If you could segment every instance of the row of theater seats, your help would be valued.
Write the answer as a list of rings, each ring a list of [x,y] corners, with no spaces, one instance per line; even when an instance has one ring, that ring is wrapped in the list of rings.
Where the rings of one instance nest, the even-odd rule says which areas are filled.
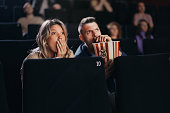
[[[29,50],[33,49],[33,48],[37,47],[36,41],[34,40],[0,40],[0,53],[1,51],[0,58],[1,63],[2,61],[3,66],[3,70],[5,82],[7,95],[7,99],[10,113],[21,113],[22,102],[21,83],[20,69],[23,61],[25,57],[29,54]],[[77,47],[80,45],[81,41],[71,40],[67,42],[69,46],[75,52]],[[4,100],[3,97],[0,101],[2,102]],[[3,93],[0,93],[0,95],[3,95]],[[1,113],[5,113],[7,112],[3,112]],[[2,108],[3,106],[0,105]],[[3,102],[2,105],[4,105]],[[0,83],[2,83],[1,81]],[[5,109],[4,107],[3,109]]]
[[[0,52],[1,50],[0,61],[1,61],[3,65],[3,69],[5,77],[6,88],[7,94],[8,105],[10,109],[10,111],[15,111],[15,112],[19,113],[21,112],[17,110],[20,110],[21,106],[21,99],[22,101],[21,94],[21,89],[20,70],[21,66],[24,59],[28,54],[29,50],[33,49],[33,48],[37,47],[36,41],[34,40],[0,40]],[[170,53],[170,41],[168,40],[160,40],[154,39],[156,40],[144,40],[144,53],[146,54],[165,53]],[[120,40],[120,46],[125,53],[127,53],[127,55],[133,56],[138,55],[137,45],[135,40],[125,39],[124,40]],[[74,54],[75,52],[78,47],[82,42],[80,40],[70,39],[68,41],[68,46],[73,50]]]
[[[170,40],[168,39],[157,39],[149,40],[151,39],[147,39],[143,40],[143,46],[144,54],[148,54],[161,53],[170,53]],[[17,48],[15,49],[17,50],[20,46],[22,47],[23,45],[23,48],[20,48],[26,51],[23,52],[27,53],[26,50],[28,51],[28,49],[31,49],[37,46],[35,39],[31,39],[33,40],[0,40],[1,47],[3,47],[3,50],[1,51],[6,51],[8,55],[8,51],[10,54],[10,48],[13,47],[15,47],[11,49]],[[132,39],[120,39],[120,46],[123,51],[129,55],[136,55],[140,54],[138,52],[137,44],[136,40]],[[82,43],[81,40],[77,39],[68,39],[67,43],[70,49],[72,49],[74,53],[75,53],[79,45]],[[14,52],[16,51],[11,51]],[[13,54],[12,52],[11,54]]]
[[[151,39],[147,39],[143,40],[143,51],[145,55],[148,54],[164,53],[170,53],[170,40],[168,39],[157,39],[149,40]],[[137,41],[132,39],[123,39],[118,41],[120,41],[120,46],[125,53],[127,53],[127,55],[139,55],[138,49],[137,46]]]
[[[83,113],[93,113],[96,111],[104,113],[109,113],[107,104],[106,86],[104,76],[102,76],[104,73],[104,67],[96,67],[96,61],[101,61],[103,66],[102,60],[98,58],[94,59],[88,58],[86,59],[63,59],[31,60],[26,63],[24,68],[25,70],[24,75],[26,76],[24,79],[24,90],[23,94],[24,98],[24,113],[35,113],[39,112],[43,113],[52,112],[59,112],[63,111],[67,113],[79,113],[80,111]],[[115,66],[116,70],[115,74],[116,80],[116,107],[117,113],[169,113],[170,111],[169,105],[170,97],[170,88],[169,90],[170,82],[170,54],[154,54],[156,55],[132,56],[128,56],[120,57],[115,59]],[[21,103],[22,98],[21,91],[21,87],[7,87],[10,85],[20,84],[20,82],[16,80],[17,78],[14,72],[11,72],[9,77],[2,68],[2,64],[0,62],[0,88],[2,88],[0,95],[0,112],[5,113],[21,113],[22,104]],[[83,68],[88,68],[89,70],[84,71]],[[5,82],[9,82],[4,85],[4,78],[5,76]],[[8,68],[8,72],[12,70],[11,68]],[[92,69],[96,70],[94,75]],[[78,72],[77,68],[81,69]],[[59,74],[56,76],[55,76],[57,72]],[[3,63],[4,69],[6,68]],[[43,70],[40,73],[39,70]],[[13,97],[9,98],[9,95]],[[11,83],[12,79],[14,81]],[[7,99],[6,96],[6,92],[7,94]],[[4,71],[4,75],[2,73]]]
[[[39,30],[39,29],[41,25],[33,24],[28,25],[28,35],[25,37],[22,36],[22,32],[21,25],[17,23],[0,23],[0,40],[20,40],[35,39]],[[168,25],[164,24],[166,25],[156,26],[155,27],[154,34],[155,38],[164,39],[168,39],[169,37],[169,25],[167,24]],[[135,27],[134,27],[131,25],[126,25],[122,26],[122,35],[123,39],[135,39],[135,34],[136,32]],[[78,39],[79,35],[78,30],[78,23],[66,23],[66,25],[68,32],[68,38],[71,39]],[[100,23],[101,30],[103,34],[107,34],[108,33],[105,26],[102,26]]]
[[[28,35],[25,37],[22,36],[22,29],[20,24],[16,23],[0,23],[0,40],[22,40],[35,39],[38,33],[39,29],[41,25],[36,24],[32,24],[28,25]],[[79,34],[78,33],[78,24],[66,24],[66,26],[68,29],[68,37],[72,39],[74,39],[78,38]]]
[[[71,23],[66,23],[67,30],[68,34],[68,38],[71,39],[78,39],[79,35],[78,30],[78,24],[74,23],[70,24]],[[27,39],[35,39],[41,25],[30,24],[29,26],[28,24],[28,35]]]

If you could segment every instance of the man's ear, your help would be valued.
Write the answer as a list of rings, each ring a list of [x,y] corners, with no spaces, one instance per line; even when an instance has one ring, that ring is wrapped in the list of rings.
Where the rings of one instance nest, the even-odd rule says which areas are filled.
[[[84,42],[83,36],[80,34],[79,37],[82,42]]]

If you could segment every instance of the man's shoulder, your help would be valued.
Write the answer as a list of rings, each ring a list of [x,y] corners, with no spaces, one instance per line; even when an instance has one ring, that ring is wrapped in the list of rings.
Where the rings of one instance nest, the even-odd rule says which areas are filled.
[[[26,19],[26,17],[22,17],[20,18],[19,18],[17,22],[19,23],[25,21]]]
[[[42,17],[38,16],[34,16],[34,18],[35,20],[44,21]]]
[[[82,43],[78,48],[76,51],[74,56],[77,57],[81,57],[90,56],[88,54],[88,50],[86,44],[84,43]]]
[[[42,17],[38,16],[34,16],[34,18],[38,19],[42,19]]]
[[[120,46],[119,49],[122,54],[121,56],[127,56],[127,55],[121,48]]]

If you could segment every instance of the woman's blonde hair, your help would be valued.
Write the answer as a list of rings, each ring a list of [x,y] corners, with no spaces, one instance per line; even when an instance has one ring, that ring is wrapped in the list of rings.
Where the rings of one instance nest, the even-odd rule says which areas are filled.
[[[41,58],[49,58],[48,51],[47,52],[48,48],[48,44],[47,41],[50,35],[50,29],[52,26],[58,24],[56,25],[60,25],[64,32],[64,34],[67,42],[67,31],[65,26],[63,22],[58,19],[53,19],[51,20],[46,20],[41,26],[37,35],[36,39],[37,45],[38,43],[38,48],[36,48],[33,50],[32,51],[32,52],[36,52],[41,56],[43,57]],[[69,48],[67,46],[67,52]]]

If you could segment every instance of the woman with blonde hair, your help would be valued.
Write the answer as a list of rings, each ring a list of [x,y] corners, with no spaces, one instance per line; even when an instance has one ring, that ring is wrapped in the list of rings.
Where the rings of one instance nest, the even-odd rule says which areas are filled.
[[[52,19],[54,20],[46,20],[41,26],[37,36],[36,41],[38,45],[38,47],[32,50],[30,54],[25,58],[28,59],[34,59],[49,58],[53,58],[57,57],[64,58],[69,58],[74,56],[73,53],[73,51],[69,49],[66,42],[67,42],[67,31],[65,26],[63,22],[57,19]]]
[[[31,51],[29,55],[23,60],[25,61],[27,59],[34,59],[51,58],[57,58],[55,57],[62,58],[73,58],[74,56],[73,51],[69,49],[69,47],[67,45],[67,31],[65,26],[63,22],[57,19],[52,19],[54,20],[47,20],[41,25],[40,29],[36,38],[36,41],[38,45],[38,47],[32,50]],[[21,76],[23,72],[22,71],[23,66],[22,64],[21,71]]]

